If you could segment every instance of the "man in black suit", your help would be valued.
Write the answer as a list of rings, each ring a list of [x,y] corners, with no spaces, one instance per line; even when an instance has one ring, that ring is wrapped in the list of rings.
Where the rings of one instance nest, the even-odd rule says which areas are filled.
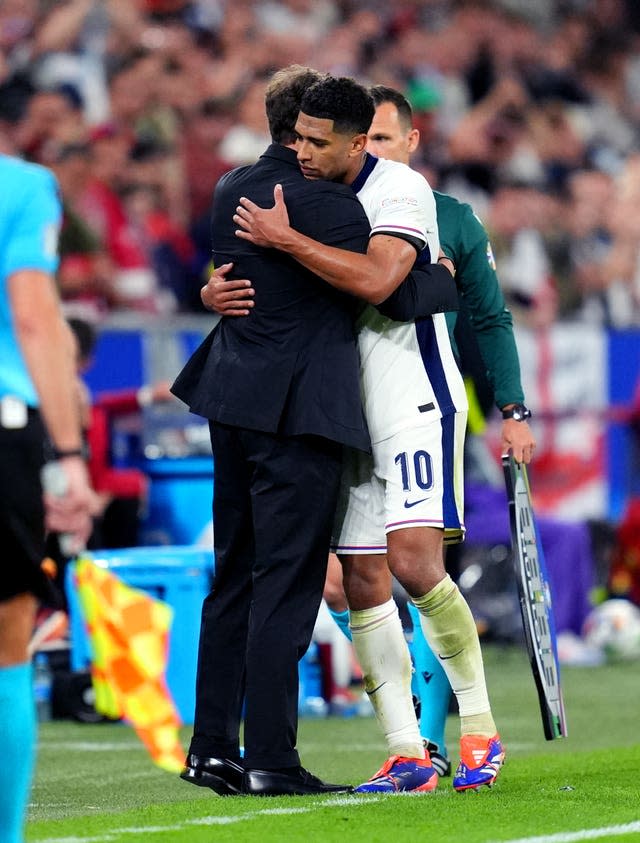
[[[326,784],[302,768],[296,748],[298,697],[298,662],[308,648],[323,589],[329,542],[339,483],[342,445],[368,451],[369,441],[359,397],[359,364],[353,325],[355,300],[331,288],[282,252],[261,249],[237,239],[232,218],[241,196],[247,195],[260,205],[270,201],[275,183],[284,184],[292,224],[321,242],[365,253],[370,229],[364,211],[351,189],[329,182],[305,180],[297,164],[293,131],[302,94],[319,76],[306,68],[290,68],[275,75],[266,93],[267,114],[274,142],[255,165],[236,169],[222,178],[215,190],[212,223],[215,264],[234,261],[233,277],[253,279],[262,305],[247,320],[222,319],[180,373],[172,389],[193,411],[210,419],[214,463],[215,582],[203,608],[198,667],[194,732],[182,778],[222,794],[310,794],[351,790],[347,786]],[[244,765],[240,763],[239,732],[244,703]],[[456,290],[452,282],[440,306],[449,309]],[[408,298],[415,304],[415,288]]]

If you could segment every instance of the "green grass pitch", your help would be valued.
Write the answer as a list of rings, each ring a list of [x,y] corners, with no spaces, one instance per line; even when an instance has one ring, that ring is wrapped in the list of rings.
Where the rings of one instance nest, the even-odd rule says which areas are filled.
[[[418,843],[500,843],[568,843],[585,840],[640,841],[640,666],[637,662],[593,668],[563,668],[562,676],[570,737],[549,743],[544,739],[533,680],[523,649],[485,646],[485,663],[494,712],[507,752],[507,762],[495,786],[476,793],[455,794],[450,779],[442,779],[436,793],[419,795],[255,798],[221,798],[154,767],[129,727],[119,724],[86,725],[67,722],[45,723],[41,729],[38,768],[32,794],[26,840],[30,843],[139,843],[226,843],[299,843],[321,843],[414,841]],[[328,780],[357,783],[369,777],[385,759],[384,745],[373,718],[301,720],[298,742],[303,764]],[[454,758],[457,741],[457,716],[449,717],[448,742]],[[190,729],[183,732],[185,746]]]

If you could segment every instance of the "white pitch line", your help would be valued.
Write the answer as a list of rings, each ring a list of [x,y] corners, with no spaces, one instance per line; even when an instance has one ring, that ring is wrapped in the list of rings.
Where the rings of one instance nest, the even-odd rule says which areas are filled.
[[[573,832],[561,832],[553,834],[507,840],[499,843],[579,843],[579,841],[592,840],[609,836],[622,836],[634,833],[640,832],[640,821],[635,821],[630,823],[600,828],[584,829]]]
[[[177,832],[193,826],[201,826],[230,825],[255,819],[262,816],[307,814],[321,808],[343,807],[347,805],[352,807],[365,806],[378,801],[384,797],[374,797],[355,800],[343,797],[323,802],[314,802],[307,806],[265,809],[247,814],[231,816],[203,817],[168,826],[124,827],[95,836],[47,838],[38,843],[112,843],[122,835],[136,836],[157,833]],[[494,843],[577,843],[609,836],[621,836],[640,832],[640,821],[626,824],[592,829],[584,829],[574,832],[562,832],[554,834],[513,839],[505,841],[498,841]]]
[[[305,814],[313,812],[319,808],[340,808],[348,805],[353,807],[366,806],[378,801],[383,797],[378,797],[351,799],[342,797],[320,802],[314,802],[306,806],[286,808],[268,808],[245,814],[233,816],[207,817],[198,818],[174,825],[168,826],[151,826],[130,828],[126,827],[120,828],[95,836],[88,837],[84,836],[80,838],[75,836],[42,839],[39,843],[109,843],[118,839],[119,835],[146,835],[155,833],[176,832],[194,826],[203,826],[226,825],[238,823],[264,816]]]

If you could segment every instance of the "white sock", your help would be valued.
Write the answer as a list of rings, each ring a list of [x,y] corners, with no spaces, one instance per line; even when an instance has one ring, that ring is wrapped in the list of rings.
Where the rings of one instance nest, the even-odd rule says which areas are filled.
[[[354,646],[364,677],[365,687],[387,742],[389,754],[413,758],[425,758],[423,744],[414,710],[411,691],[411,660],[395,601],[391,599],[385,603],[370,609],[350,612],[350,626]]]
[[[458,701],[462,734],[471,733],[493,735],[496,731],[491,711],[486,685],[481,649],[475,622],[468,605],[455,584],[448,575],[424,596],[413,600],[420,613],[421,627],[431,648],[440,661]]]

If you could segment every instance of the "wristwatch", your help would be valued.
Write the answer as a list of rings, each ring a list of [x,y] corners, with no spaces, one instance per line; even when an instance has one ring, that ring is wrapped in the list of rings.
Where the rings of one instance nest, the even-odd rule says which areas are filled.
[[[530,418],[532,414],[530,410],[525,405],[520,403],[517,403],[507,409],[502,409],[502,415],[503,419],[513,419],[517,421],[524,421]]]
[[[84,445],[82,445],[77,448],[63,449],[58,449],[54,447],[52,450],[52,456],[54,461],[74,457],[80,457],[86,460],[88,457],[88,448]]]

